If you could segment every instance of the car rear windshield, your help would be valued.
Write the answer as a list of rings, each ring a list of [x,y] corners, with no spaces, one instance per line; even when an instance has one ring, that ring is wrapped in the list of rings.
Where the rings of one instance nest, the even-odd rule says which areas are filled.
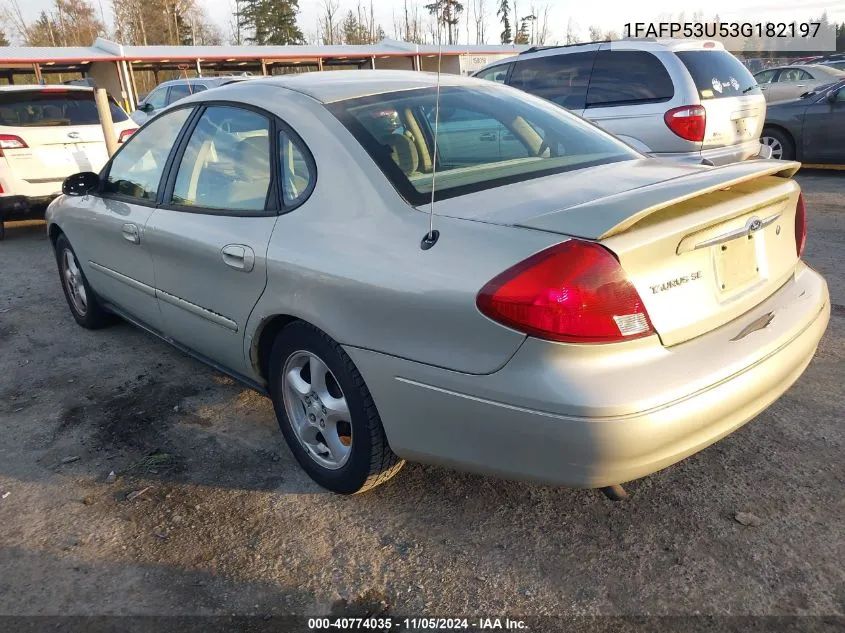
[[[0,125],[16,127],[71,126],[100,124],[93,92],[77,90],[58,90],[40,89],[38,90],[10,91],[0,92]],[[122,122],[127,120],[127,114],[110,98],[111,115],[114,122]]]
[[[601,164],[640,158],[640,154],[605,132],[545,100],[494,84],[487,86],[448,86],[441,89],[435,161],[434,143],[436,104],[436,88],[426,88],[395,92],[342,101],[327,106],[357,139],[397,189],[411,204],[420,205],[431,199],[432,185],[436,190],[435,199],[442,199],[544,176]]]
[[[675,53],[686,67],[693,79],[699,92],[700,98],[705,99],[733,97],[750,94],[762,94],[754,77],[736,57],[724,50],[696,50],[694,51],[679,51]]]

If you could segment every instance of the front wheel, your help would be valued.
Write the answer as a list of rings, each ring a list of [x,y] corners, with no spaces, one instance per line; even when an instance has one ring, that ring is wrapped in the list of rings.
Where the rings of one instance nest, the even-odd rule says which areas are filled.
[[[273,346],[270,373],[270,391],[278,421],[290,449],[303,469],[321,486],[339,494],[353,494],[365,491],[385,482],[398,472],[405,463],[390,448],[379,416],[367,386],[354,364],[341,346],[317,328],[303,322],[293,322],[281,331]]]
[[[55,251],[63,290],[69,307],[74,318],[79,325],[88,329],[100,329],[111,322],[111,317],[102,307],[87,281],[73,249],[65,236],[61,234],[57,239],[55,245]]]

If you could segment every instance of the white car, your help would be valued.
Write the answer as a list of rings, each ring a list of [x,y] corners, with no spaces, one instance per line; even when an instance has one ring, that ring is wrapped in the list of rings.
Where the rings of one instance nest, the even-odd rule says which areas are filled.
[[[3,221],[10,219],[23,219],[42,213],[47,203],[60,193],[63,180],[74,173],[86,171],[98,172],[109,158],[94,99],[92,88],[62,85],[58,86],[0,86],[0,240],[4,234]],[[128,138],[138,127],[115,102],[111,100],[111,113],[119,143]]]

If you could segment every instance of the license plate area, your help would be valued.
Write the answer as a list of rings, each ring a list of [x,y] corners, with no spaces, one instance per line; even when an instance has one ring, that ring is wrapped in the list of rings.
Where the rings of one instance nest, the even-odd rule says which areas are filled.
[[[730,293],[745,288],[758,280],[760,276],[756,238],[752,235],[739,238],[713,247],[717,280],[722,293]]]

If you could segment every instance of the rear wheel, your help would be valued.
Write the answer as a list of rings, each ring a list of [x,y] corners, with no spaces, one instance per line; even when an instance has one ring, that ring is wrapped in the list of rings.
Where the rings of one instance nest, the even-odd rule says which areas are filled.
[[[88,329],[98,329],[110,324],[111,316],[103,309],[88,283],[69,242],[63,234],[56,239],[55,249],[62,287],[69,307],[74,318],[79,325]]]
[[[772,158],[780,160],[793,160],[795,157],[795,149],[794,142],[788,134],[776,128],[765,128],[762,133],[760,140],[762,144],[772,149]]]
[[[380,418],[366,384],[352,361],[339,344],[318,329],[303,322],[293,322],[280,332],[273,346],[270,373],[270,390],[277,418],[288,445],[302,468],[320,485],[336,493],[349,494],[363,492],[388,480],[400,470],[404,463],[389,447]]]

